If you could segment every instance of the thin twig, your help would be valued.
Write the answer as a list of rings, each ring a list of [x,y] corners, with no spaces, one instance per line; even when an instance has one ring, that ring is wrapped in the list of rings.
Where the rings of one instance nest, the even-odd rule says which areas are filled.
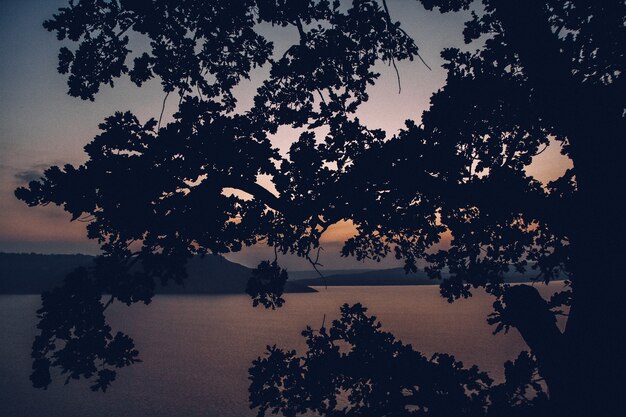
[[[416,54],[422,63],[426,66],[428,70],[432,71],[432,68],[427,64],[423,58],[419,53],[420,52],[416,52]]]
[[[388,6],[386,0],[382,0],[383,6],[386,13],[387,19],[389,25],[392,26],[392,23],[390,14]],[[432,71],[432,68],[427,64],[423,58],[418,52],[415,53],[420,60],[428,69]],[[410,39],[412,43],[414,43],[413,39],[401,28],[397,26],[397,29]]]
[[[320,246],[319,248],[318,246],[317,256],[316,254],[315,264],[317,265],[322,265],[320,264],[319,264],[318,259],[319,261],[320,251],[324,249]]]
[[[399,90],[398,93],[399,95],[401,92],[401,84],[399,72],[397,66],[395,62],[395,59],[392,54],[390,60],[393,66],[396,73]],[[386,13],[387,23],[389,27],[393,26],[388,6],[386,2],[386,0],[382,1],[385,12]]]
[[[399,91],[398,89],[398,94],[401,94],[401,81],[398,69],[395,62],[395,58],[392,57],[391,60],[391,64],[392,62],[396,74],[398,85]]]
[[[391,20],[391,18],[388,6],[386,0],[382,0],[383,6],[384,8],[389,21]]]
[[[163,116],[166,103],[166,101],[170,93],[171,92],[167,92],[162,103],[162,107],[159,118],[157,128],[157,132],[160,128],[162,119]]]
[[[316,88],[317,91],[322,101],[325,105],[327,105],[326,101],[322,93],[319,88]]]
[[[320,266],[324,266],[318,262],[318,259],[315,260],[317,261],[313,261],[307,253],[306,257],[307,261],[312,265],[314,269],[322,278],[324,282],[325,289],[328,289],[326,278],[322,272],[317,268],[318,264]],[[319,248],[318,251],[317,258],[319,258]]]
[[[114,300],[114,296],[112,294],[110,298],[108,301],[105,306],[104,305],[103,311],[105,310],[112,304]]]
[[[545,144],[544,148],[540,151],[534,154],[533,156],[537,156],[541,154],[548,148],[549,144]]]

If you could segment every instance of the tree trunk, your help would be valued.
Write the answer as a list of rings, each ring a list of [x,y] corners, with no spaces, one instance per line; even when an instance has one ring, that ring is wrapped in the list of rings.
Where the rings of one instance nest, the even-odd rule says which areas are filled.
[[[558,360],[551,354],[540,353],[550,336],[543,341],[535,333],[542,329],[549,334],[551,330],[543,324],[516,326],[538,358],[542,372],[559,372],[560,378],[546,376],[556,416],[608,416],[624,413],[624,336],[621,330],[626,323],[622,305],[626,293],[624,275],[625,240],[626,182],[624,159],[626,155],[625,120],[623,116],[624,99],[617,94],[620,87],[581,82],[574,78],[568,59],[561,51],[559,41],[553,33],[546,15],[545,1],[495,0],[496,14],[504,29],[507,40],[518,54],[533,88],[533,103],[547,124],[554,126],[555,133],[567,138],[571,148],[569,154],[573,161],[578,191],[572,209],[574,214],[569,239],[572,250],[572,270],[573,302],[565,331],[560,338]]]
[[[599,145],[592,149],[588,146],[577,146],[577,154],[574,160],[579,188],[577,206],[578,222],[571,236],[573,273],[572,283],[574,294],[570,315],[564,335],[568,349],[572,383],[571,396],[579,408],[595,415],[609,415],[624,407],[624,337],[622,330],[625,324],[623,304],[626,293],[624,277],[624,258],[626,254],[624,222],[623,216],[626,212],[624,191],[626,184],[622,159],[625,154],[621,143],[611,147]],[[610,134],[611,126],[602,126],[587,135]],[[619,136],[611,136],[617,143]]]
[[[566,388],[567,382],[563,375],[563,370],[566,366],[562,353],[564,349],[563,335],[556,325],[556,319],[548,304],[541,296],[535,287],[527,285],[516,285],[507,289],[503,298],[505,307],[501,314],[503,323],[513,326],[518,330],[537,359],[539,366],[539,370],[549,387],[551,398],[560,398],[566,395]]]

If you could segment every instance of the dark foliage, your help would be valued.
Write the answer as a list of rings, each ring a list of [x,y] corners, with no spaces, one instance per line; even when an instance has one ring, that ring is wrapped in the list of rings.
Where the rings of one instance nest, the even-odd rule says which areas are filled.
[[[85,268],[79,268],[66,276],[64,285],[42,295],[43,304],[38,312],[40,333],[35,339],[32,352],[33,362],[33,371],[31,379],[35,387],[44,388],[51,383],[50,366],[61,368],[63,374],[67,374],[65,381],[66,385],[71,379],[88,378],[95,378],[91,389],[105,391],[116,377],[115,368],[120,368],[140,361],[132,339],[118,331],[114,336],[105,321],[104,312],[106,308],[101,301],[101,294],[97,285],[89,277]]]
[[[546,398],[538,378],[534,359],[526,352],[522,352],[516,360],[505,364],[506,382],[494,385],[494,380],[475,366],[466,368],[452,356],[438,353],[428,358],[394,338],[392,334],[383,331],[375,316],[368,316],[365,308],[358,304],[351,306],[345,304],[341,309],[341,319],[333,321],[329,329],[314,330],[309,327],[302,333],[309,349],[304,356],[297,356],[296,351],[285,351],[273,346],[268,346],[266,356],[258,358],[250,369],[250,407],[259,407],[258,417],[269,413],[279,413],[288,417],[312,411],[324,416],[408,416],[542,416],[545,410]]]
[[[282,297],[285,285],[288,278],[287,271],[280,268],[276,260],[272,262],[262,261],[257,268],[252,271],[252,275],[249,279],[246,289],[246,293],[252,297],[253,304],[254,308],[261,304],[266,308],[270,308],[275,309],[281,307],[285,301]]]

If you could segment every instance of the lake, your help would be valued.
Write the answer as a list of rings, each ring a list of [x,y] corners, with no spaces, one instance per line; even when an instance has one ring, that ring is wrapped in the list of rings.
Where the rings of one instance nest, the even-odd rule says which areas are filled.
[[[526,346],[516,330],[492,336],[493,327],[485,322],[491,310],[492,297],[478,290],[472,298],[450,304],[438,295],[438,286],[390,286],[386,287],[330,287],[317,293],[287,294],[285,307],[275,311],[253,308],[247,295],[163,295],[155,297],[152,305],[127,307],[118,303],[111,306],[109,316],[114,331],[121,330],[133,336],[143,362],[121,370],[109,391],[93,393],[83,381],[63,385],[63,379],[57,377],[46,391],[33,389],[30,384],[30,349],[36,330],[35,312],[41,300],[35,295],[0,295],[0,376],[0,416],[56,417],[133,416],[254,416],[256,411],[248,409],[247,392],[247,370],[253,360],[263,353],[268,343],[304,352],[304,338],[299,334],[307,324],[319,328],[326,314],[326,323],[338,317],[340,304],[361,302],[382,322],[383,328],[423,353],[445,352],[453,354],[467,366],[476,364],[497,380],[502,380],[502,363],[515,357]],[[544,295],[560,290],[564,284],[556,282],[540,288]]]

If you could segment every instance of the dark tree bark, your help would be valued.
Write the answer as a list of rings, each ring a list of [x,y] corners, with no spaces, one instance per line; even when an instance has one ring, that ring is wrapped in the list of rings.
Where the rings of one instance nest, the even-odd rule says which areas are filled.
[[[559,44],[548,23],[544,1],[503,1],[497,3],[497,14],[503,25],[509,42],[520,56],[527,74],[536,87],[533,92],[540,111],[568,140],[572,148],[571,157],[575,168],[578,191],[573,208],[575,223],[571,225],[570,243],[573,250],[573,299],[565,332],[556,336],[547,316],[533,310],[541,305],[530,293],[525,303],[530,312],[516,326],[537,357],[549,387],[551,396],[559,415],[607,415],[624,407],[623,395],[619,393],[624,376],[624,348],[619,329],[624,325],[624,314],[621,306],[625,294],[623,257],[626,249],[624,243],[625,181],[623,159],[626,149],[624,139],[623,99],[619,98],[620,87],[581,83],[574,80],[571,67],[559,48]],[[523,306],[511,305],[515,310]]]

